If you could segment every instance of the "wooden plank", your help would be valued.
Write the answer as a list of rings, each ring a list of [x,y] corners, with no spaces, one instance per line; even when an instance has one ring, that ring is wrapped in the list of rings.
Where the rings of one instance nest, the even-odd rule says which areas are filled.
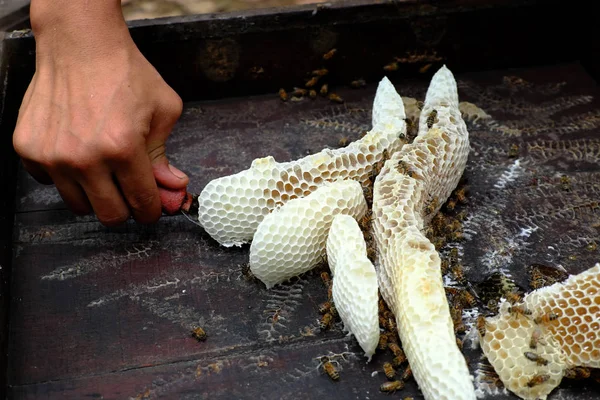
[[[76,217],[64,210],[42,210],[50,204],[35,203],[35,197],[22,204],[38,211],[20,211],[15,222],[9,380],[14,398],[76,398],[88,395],[116,398],[141,395],[173,397],[213,396],[279,398],[294,393],[310,398],[326,395],[335,398],[375,396],[382,379],[370,376],[389,355],[377,356],[373,364],[365,365],[359,355],[343,365],[343,381],[334,385],[318,373],[314,357],[327,351],[361,353],[355,342],[345,339],[339,324],[330,332],[318,333],[316,306],[326,298],[325,289],[314,272],[269,292],[262,285],[245,280],[240,267],[248,261],[248,247],[224,249],[182,216],[164,218],[153,226],[141,226],[130,222],[121,228],[106,229],[92,217]],[[458,208],[468,213],[463,225],[466,239],[443,248],[458,247],[468,280],[476,285],[496,271],[506,272],[521,288],[528,290],[526,266],[535,263],[564,267],[570,273],[581,272],[598,260],[598,250],[589,244],[600,243],[598,195],[600,191],[600,149],[599,130],[600,100],[598,90],[579,64],[509,71],[510,76],[500,71],[458,76],[461,98],[483,107],[494,119],[469,122],[472,150],[465,178],[470,186],[469,204]],[[288,160],[336,143],[344,129],[357,136],[370,119],[368,110],[375,88],[371,86],[363,90],[340,91],[349,101],[340,107],[321,100],[282,104],[275,95],[189,105],[169,144],[173,161],[193,176],[193,189],[199,190],[208,180],[247,168],[253,158],[273,153],[279,161]],[[565,399],[588,398],[593,386],[578,384],[560,390]],[[396,82],[401,93],[422,97],[427,82]],[[210,337],[205,343],[198,343],[188,335],[194,324],[204,325]],[[480,357],[477,350],[465,350],[474,372]],[[209,371],[208,365],[220,361],[226,366],[221,374]],[[518,144],[518,158],[509,157],[510,144]],[[298,373],[304,378],[288,382],[286,377]],[[199,364],[202,374],[195,376]]]

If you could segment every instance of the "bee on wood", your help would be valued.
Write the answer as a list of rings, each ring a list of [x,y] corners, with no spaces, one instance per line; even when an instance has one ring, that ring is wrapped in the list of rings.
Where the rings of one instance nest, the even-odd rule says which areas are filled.
[[[327,75],[329,71],[327,69],[323,68],[321,69],[313,70],[312,73],[312,75],[321,77]]]
[[[310,90],[309,91],[309,96],[311,99],[315,99],[317,95],[317,94],[316,90],[312,89]]]
[[[291,94],[294,96],[300,97],[305,96],[308,92],[308,90],[303,88],[294,87],[294,89]]]
[[[529,346],[531,349],[535,349],[536,348],[541,336],[542,332],[540,328],[539,327],[535,327],[530,340]]]
[[[555,313],[551,312],[547,313],[543,315],[534,319],[534,322],[539,325],[540,324],[547,324],[554,320],[558,319],[559,316]]]
[[[337,49],[334,48],[332,49],[323,55],[323,59],[325,60],[329,60],[330,59],[336,54],[337,50]]]
[[[280,87],[278,94],[279,92],[279,96],[282,101],[287,101],[289,97],[285,89],[281,88]]]
[[[323,369],[327,375],[328,375],[331,380],[335,381],[339,380],[339,373],[335,367],[334,367],[333,363],[326,358],[322,359],[323,365]]]
[[[203,328],[199,327],[195,327],[192,331],[191,333],[192,337],[199,341],[205,341],[207,337],[207,335]]]
[[[454,276],[455,280],[461,284],[465,285],[466,284],[466,280],[462,266],[459,264],[455,264],[451,269]]]
[[[381,350],[385,350],[387,347],[388,338],[388,334],[386,333],[381,333],[379,338],[378,349]]]
[[[515,305],[508,308],[508,312],[513,315],[518,316],[518,315],[529,316],[532,314],[532,311],[528,309],[524,306],[519,306]]]
[[[563,191],[569,191],[571,190],[571,186],[569,177],[565,175],[562,175],[560,178],[560,184]]]
[[[406,382],[407,381],[413,376],[411,368],[409,364],[404,371],[401,376],[401,380]]]
[[[398,390],[402,390],[404,387],[404,383],[401,381],[397,380],[395,381],[387,382],[383,383],[380,387],[380,392],[392,393],[396,392]]]
[[[321,272],[320,276],[324,284],[328,289],[331,285],[331,278],[329,273],[325,271],[324,271],[322,272]]]
[[[366,81],[363,79],[358,79],[351,82],[350,85],[353,88],[360,88],[366,86]]]
[[[432,218],[431,223],[432,228],[437,232],[441,232],[444,230],[445,224],[445,217],[441,214],[438,213]]]
[[[437,122],[437,110],[433,109],[428,116],[426,121],[428,129],[431,129],[432,125]]]
[[[548,364],[548,360],[545,359],[537,354],[533,352],[524,352],[524,356],[529,360],[534,362],[538,365],[540,365],[544,366]]]
[[[341,104],[344,103],[344,100],[338,95],[334,93],[330,93],[328,97],[330,101]]]
[[[574,368],[567,369],[565,373],[564,377],[568,379],[586,379],[590,377],[591,375],[591,371],[589,368],[585,367],[572,367]]]
[[[397,71],[398,69],[398,63],[396,62],[391,62],[383,67],[384,70],[388,72]]]
[[[478,315],[476,326],[481,338],[485,337],[487,324],[486,322],[486,318],[484,316],[480,315]]]
[[[396,374],[396,372],[391,363],[387,362],[386,361],[383,365],[383,369],[384,373],[389,380],[393,380]]]
[[[548,380],[550,379],[550,375],[544,374],[537,374],[533,376],[533,377],[527,384],[527,386],[531,388],[532,387],[542,384]]]
[[[467,290],[463,290],[460,294],[460,300],[463,305],[463,306],[467,306],[471,308],[475,307],[477,303],[475,297]]]
[[[309,88],[311,88],[317,84],[320,77],[319,76],[315,76],[311,78],[311,79],[306,82],[305,86]]]
[[[318,309],[320,314],[326,314],[330,309],[332,305],[332,303],[328,301],[320,304]]]
[[[338,147],[345,147],[349,144],[350,140],[348,137],[342,137],[338,142]]]
[[[519,146],[516,144],[511,144],[509,149],[508,156],[510,158],[517,158],[519,154]]]
[[[319,326],[322,331],[327,330],[330,326],[332,322],[333,318],[333,316],[329,313],[325,313],[327,314],[324,314],[319,323]]]
[[[323,84],[320,89],[319,93],[323,96],[327,95],[328,91],[328,84]]]
[[[398,344],[394,343],[388,343],[388,347],[390,350],[396,357],[400,355],[404,355],[404,353],[403,351]]]
[[[429,215],[433,214],[437,209],[439,205],[439,202],[437,198],[433,198],[426,204],[425,211],[426,214]]]

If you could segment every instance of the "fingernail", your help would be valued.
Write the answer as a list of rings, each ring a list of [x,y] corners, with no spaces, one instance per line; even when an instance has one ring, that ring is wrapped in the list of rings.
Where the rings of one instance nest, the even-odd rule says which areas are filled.
[[[171,172],[176,176],[181,179],[186,179],[187,177],[187,175],[183,172],[177,168],[170,164],[168,165]]]

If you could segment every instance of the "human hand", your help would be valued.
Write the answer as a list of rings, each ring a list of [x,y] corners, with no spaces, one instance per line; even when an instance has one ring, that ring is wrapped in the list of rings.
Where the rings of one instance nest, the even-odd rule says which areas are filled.
[[[92,2],[91,8],[100,7],[91,19],[86,15],[63,9],[76,3],[79,7],[88,1],[67,0],[62,8],[56,4],[64,0],[46,2],[39,0],[31,3],[31,20],[36,38],[36,72],[24,97],[13,139],[14,148],[22,158],[25,168],[38,180],[44,183],[54,183],[67,206],[76,213],[85,214],[94,211],[101,222],[109,226],[123,223],[131,214],[136,221],[143,223],[155,222],[161,216],[161,203],[157,184],[169,189],[184,189],[188,182],[187,176],[169,164],[165,155],[165,142],[182,111],[182,101],[138,50],[131,38],[115,1]],[[60,10],[63,16],[53,14],[46,8],[49,4]]]

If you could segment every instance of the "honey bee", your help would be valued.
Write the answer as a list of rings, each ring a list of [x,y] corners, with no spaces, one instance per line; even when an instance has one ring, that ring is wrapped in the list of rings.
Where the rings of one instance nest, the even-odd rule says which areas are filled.
[[[516,316],[520,315],[527,316],[531,315],[532,311],[528,309],[524,306],[519,306],[515,305],[508,308],[508,312]]]
[[[337,308],[336,308],[334,303],[331,303],[330,309],[329,312],[332,316],[333,318],[337,318],[338,316]]]
[[[445,205],[446,210],[451,211],[452,211],[455,209],[457,201],[455,198],[449,198]]]
[[[319,93],[323,96],[327,95],[328,91],[328,84],[323,84],[320,89]]]
[[[393,393],[404,388],[404,383],[401,381],[397,380],[395,381],[387,382],[383,383],[380,387],[380,391],[382,392]]]
[[[372,204],[373,196],[373,186],[362,186],[363,194],[368,205],[370,205]]]
[[[485,317],[481,315],[478,315],[476,326],[481,338],[484,338],[486,333],[486,326],[487,326]]]
[[[319,76],[315,76],[306,82],[305,86],[309,88],[310,88],[316,85],[317,84],[320,77]]]
[[[572,367],[574,368],[567,369],[564,377],[568,379],[586,379],[590,377],[591,375],[591,371],[589,368],[583,367]]]
[[[411,177],[413,176],[413,172],[405,161],[401,160],[400,160],[397,165],[396,168],[399,173],[409,175],[407,176]]]
[[[291,96],[297,96],[301,97],[306,95],[308,92],[308,90],[303,88],[294,87],[294,89],[291,94],[293,95]]]
[[[250,266],[250,264],[249,263],[242,266],[242,273],[246,280],[251,281],[256,281],[258,280],[251,271]]]
[[[456,338],[456,343],[458,348],[462,351],[463,349],[463,341],[458,338]]]
[[[380,315],[379,318],[379,322],[380,328],[385,329],[386,329],[387,323],[387,319],[384,317]]]
[[[384,373],[389,380],[393,380],[396,374],[396,372],[391,363],[387,362],[386,361],[383,365],[383,369]]]
[[[331,380],[335,381],[339,380],[339,373],[332,363],[327,359],[325,357],[323,364],[323,369],[327,375],[328,375]]]
[[[320,314],[324,314],[328,312],[331,309],[332,303],[328,301],[327,302],[321,303],[318,308]]]
[[[405,352],[401,352],[403,353],[393,358],[392,362],[393,366],[398,367],[400,366],[407,361],[407,359],[404,353]]]
[[[401,380],[406,381],[407,381],[413,376],[411,368],[409,364],[404,371],[401,376]]]
[[[532,387],[539,385],[545,382],[549,379],[550,379],[550,375],[544,374],[537,374],[533,376],[533,377],[527,384],[527,386],[531,388]]]
[[[321,69],[313,70],[312,73],[312,75],[321,77],[327,75],[329,71],[327,69],[323,68]]]
[[[207,335],[203,328],[199,327],[195,327],[192,331],[191,334],[195,339],[199,341],[203,341],[206,340],[207,336]]]
[[[541,336],[542,332],[540,328],[539,327],[535,327],[530,340],[529,346],[531,349],[535,349],[536,348]]]
[[[387,329],[391,332],[396,332],[397,330],[397,326],[396,321],[394,317],[390,317],[388,318],[387,319],[387,325],[386,323]]]
[[[390,72],[398,70],[398,63],[396,62],[391,62],[383,67],[384,70],[388,72]]]
[[[329,313],[325,313],[327,314],[324,314],[319,323],[319,326],[322,331],[327,330],[330,326],[332,322],[333,318],[333,316]]]
[[[328,272],[324,271],[322,272],[321,272],[320,276],[324,284],[328,289],[331,285],[331,278]]]
[[[338,50],[334,48],[332,49],[323,55],[323,59],[325,60],[329,60],[330,59],[334,56],[337,51]]]
[[[374,262],[377,256],[377,251],[375,247],[373,246],[367,246],[367,257],[370,261]]]
[[[463,204],[465,204],[468,202],[466,197],[466,193],[468,188],[467,186],[463,186],[455,191],[454,194],[459,202]]]
[[[560,184],[563,191],[569,191],[571,190],[571,186],[569,177],[565,175],[562,175],[560,178]]]
[[[460,295],[460,300],[463,305],[464,306],[468,306],[471,308],[475,307],[477,303],[475,297],[467,290],[463,290]]]
[[[519,153],[519,146],[516,144],[511,144],[509,149],[508,156],[510,158],[514,158],[518,157]]]
[[[537,354],[533,352],[524,352],[524,355],[528,360],[536,362],[537,365],[541,365],[544,366],[548,364],[548,360],[545,359]]]
[[[378,348],[381,350],[385,350],[387,347],[388,338],[388,334],[386,333],[381,333],[379,339]]]
[[[331,284],[328,288],[328,291],[327,295],[328,297],[328,301],[333,301],[332,290],[332,286]]]
[[[348,137],[342,137],[338,142],[338,146],[341,147],[346,147],[348,145],[350,141]]]
[[[279,96],[282,101],[287,101],[289,97],[285,89],[281,88],[279,90]]]
[[[309,91],[309,96],[311,99],[315,99],[317,95],[317,94],[316,90],[312,89],[310,90]]]
[[[431,128],[436,121],[437,119],[437,110],[433,109],[428,116],[426,121],[428,129],[432,129]]]
[[[353,88],[360,88],[366,86],[366,83],[364,79],[358,79],[351,82],[350,85]]]
[[[426,204],[425,211],[426,214],[429,215],[433,214],[436,210],[438,208],[439,202],[437,198],[433,198]]]
[[[338,95],[334,93],[330,93],[328,97],[330,101],[341,104],[344,103],[344,100]]]
[[[383,313],[385,312],[387,308],[383,299],[383,298],[380,297],[378,301],[378,311],[379,313]],[[370,221],[370,216],[369,218],[369,222],[368,222],[364,224],[359,223],[360,226],[368,226],[368,224]],[[365,218],[364,216],[363,219]],[[362,219],[361,220],[362,222]]]
[[[431,68],[433,64],[431,63],[429,63],[419,68],[419,73],[425,73]]]
[[[558,319],[559,316],[555,313],[549,312],[550,313],[546,313],[543,315],[534,319],[535,324],[547,324],[554,320]]]
[[[513,305],[519,303],[521,300],[521,296],[519,293],[512,291],[514,292],[509,292],[505,294],[505,296],[508,302]]]
[[[398,344],[394,343],[388,343],[388,347],[390,350],[396,357],[404,354],[403,350],[400,348]]]
[[[460,264],[456,264],[452,266],[452,272],[456,281],[464,285],[466,284],[466,280],[462,266]]]

